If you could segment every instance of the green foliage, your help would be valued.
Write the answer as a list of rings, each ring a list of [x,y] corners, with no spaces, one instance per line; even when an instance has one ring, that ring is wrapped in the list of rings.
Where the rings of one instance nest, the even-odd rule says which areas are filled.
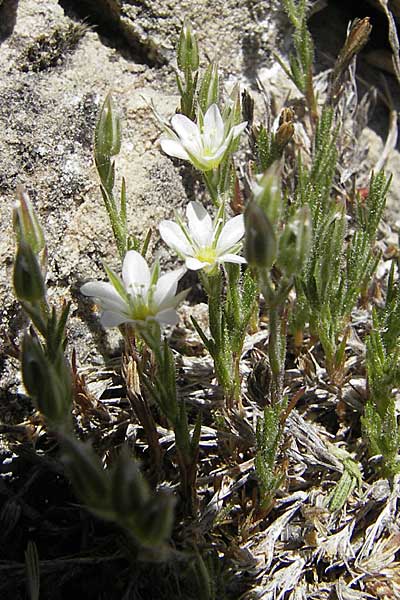
[[[241,359],[249,324],[258,318],[259,294],[263,296],[269,342],[254,351],[263,353],[259,371],[250,374],[248,390],[256,414],[256,403],[265,407],[254,431],[244,440],[229,434],[229,477],[235,477],[236,457],[253,458],[259,487],[261,512],[267,513],[286,474],[279,462],[285,419],[300,395],[295,395],[288,406],[284,388],[288,321],[298,331],[307,326],[323,347],[328,375],[338,388],[344,382],[347,340],[350,332],[352,311],[367,288],[380,257],[374,246],[390,183],[382,171],[371,176],[367,198],[357,197],[350,208],[337,180],[337,132],[340,128],[334,108],[348,64],[365,40],[369,30],[368,22],[352,29],[333,74],[325,108],[318,114],[313,82],[313,43],[307,27],[306,0],[284,0],[285,9],[294,27],[294,51],[285,70],[304,95],[311,119],[312,143],[310,156],[298,156],[294,173],[289,160],[282,170],[277,164],[294,133],[294,112],[283,110],[276,132],[267,123],[252,129],[255,181],[250,181],[252,193],[244,212],[246,268],[230,262],[222,268],[218,262],[198,273],[208,297],[209,336],[193,318],[193,324],[214,362],[214,373],[223,391],[226,410],[218,416],[208,414],[217,435],[243,413],[241,382]],[[180,396],[174,354],[156,321],[137,322],[120,329],[125,337],[126,360],[122,370],[127,395],[139,420],[141,441],[145,440],[143,455],[156,473],[152,488],[127,448],[122,449],[106,469],[91,445],[77,441],[72,432],[73,374],[65,356],[69,304],[57,311],[48,304],[46,284],[46,246],[40,224],[24,192],[20,191],[19,205],[14,212],[14,226],[18,244],[14,268],[14,290],[32,324],[21,343],[21,370],[26,391],[61,444],[63,463],[79,498],[94,514],[123,528],[142,550],[163,549],[172,535],[175,501],[180,499],[176,557],[185,562],[185,573],[176,580],[205,600],[220,598],[222,538],[218,539],[212,553],[196,546],[215,533],[202,528],[213,498],[202,515],[201,528],[192,524],[198,513],[197,480],[202,421],[200,413],[194,414]],[[400,385],[400,285],[392,263],[385,306],[373,309],[373,327],[366,340],[367,400],[361,425],[371,456],[378,458],[382,475],[392,477],[400,471],[400,432],[394,392]],[[115,196],[115,161],[121,147],[121,123],[108,95],[101,110],[95,133],[95,160],[104,201],[121,258],[139,242],[128,235],[126,186],[122,179],[119,201]],[[217,63],[211,63],[200,76],[198,44],[189,21],[185,21],[178,41],[176,78],[180,96],[180,112],[198,123],[201,134],[207,108],[220,102]],[[238,148],[239,136],[227,135],[227,146],[202,177],[217,210],[216,227],[224,227],[227,209],[240,195],[232,155]],[[343,464],[343,474],[326,501],[333,512],[341,509],[362,478],[360,466],[351,455],[332,446],[332,452]],[[236,87],[221,109],[226,134],[242,121],[239,91]],[[28,547],[26,560],[32,598],[39,595],[39,566],[34,547]],[[166,461],[158,424],[174,432],[175,447]],[[106,266],[107,274],[116,292],[129,304],[132,299],[118,275]],[[179,494],[175,498],[160,482],[163,477],[174,484],[179,480]],[[245,531],[255,511],[246,514],[247,496],[243,489],[244,522],[236,521]],[[225,517],[233,513],[230,498],[219,510],[219,528]],[[196,534],[193,550],[187,552],[187,530]],[[218,464],[218,471],[206,471],[207,487],[213,473],[225,473]],[[151,273],[151,285],[159,276],[158,262]],[[145,255],[150,238],[148,234],[141,249]],[[239,424],[250,428],[249,421],[241,419]]]
[[[313,76],[314,44],[311,35],[307,27],[307,4],[306,0],[283,0],[285,10],[294,28],[293,39],[295,53],[289,56],[289,69],[277,58],[287,74],[300,91],[304,94],[310,113],[313,118],[317,117],[317,108],[313,85]]]
[[[393,261],[389,277],[387,295],[385,305],[382,309],[376,308],[373,312],[373,327],[367,339],[367,353],[366,358],[368,389],[368,397],[362,422],[364,435],[368,444],[371,456],[377,455],[381,457],[380,468],[383,473],[391,477],[400,471],[400,431],[393,389],[400,386],[400,289],[399,280],[395,278],[395,266]]]
[[[239,368],[241,354],[246,333],[251,319],[253,315],[257,298],[257,284],[249,270],[242,277],[239,265],[227,263],[226,268],[226,286],[225,299],[221,302],[223,294],[223,280],[221,271],[209,276],[202,275],[202,282],[208,295],[209,311],[209,324],[211,337],[207,337],[195,319],[192,319],[193,324],[213,359],[217,378],[224,391],[227,406],[231,408],[241,406],[241,380]]]
[[[51,426],[58,428],[69,428],[71,424],[72,390],[71,372],[64,356],[66,340],[65,329],[71,304],[64,303],[59,315],[54,307],[48,305],[45,278],[45,241],[41,227],[28,197],[24,191],[19,190],[20,202],[14,210],[14,228],[18,243],[14,266],[14,291],[24,310],[36,329],[32,328],[30,332],[25,333],[22,343],[20,355],[23,381],[26,389],[37,409],[44,415]]]
[[[257,423],[256,434],[257,447],[255,459],[255,467],[260,486],[261,502],[261,507],[265,509],[269,507],[276,491],[283,481],[284,475],[281,469],[277,464],[278,452],[283,430],[281,422],[281,415],[285,409],[286,405],[286,400],[282,400],[284,401],[265,407],[263,417],[258,419]]]
[[[208,108],[213,104],[217,104],[219,97],[219,77],[217,64],[213,62],[209,64],[203,76],[200,86],[198,97],[198,106],[202,114],[205,114]]]
[[[333,124],[333,110],[325,109],[322,113],[317,125],[312,150],[312,164],[310,168],[305,168],[299,155],[298,160],[298,181],[295,193],[295,203],[300,206],[308,205],[311,210],[315,239],[320,229],[324,226],[325,219],[329,219],[329,210],[334,204],[331,196],[333,180],[337,162],[336,137],[336,131]]]
[[[37,237],[31,236],[32,223],[37,231],[42,229],[26,196],[15,212],[14,217],[18,246],[14,267],[15,291],[26,313],[32,319],[33,327],[23,337],[20,354],[22,377],[25,388],[38,410],[45,416],[48,426],[57,434],[62,446],[65,464],[76,492],[90,510],[102,518],[113,521],[129,530],[140,544],[152,547],[164,544],[172,529],[174,499],[165,489],[152,493],[146,481],[141,474],[137,465],[125,451],[121,452],[112,470],[104,470],[103,465],[90,446],[81,443],[73,437],[71,415],[73,396],[72,372],[64,354],[66,342],[66,326],[71,305],[64,303],[59,315],[55,308],[48,305],[45,277],[34,249],[40,254],[46,242],[36,245]],[[175,369],[171,351],[165,343],[163,355],[168,393],[175,388]],[[30,577],[32,598],[39,583],[35,579],[35,556],[31,547],[27,556],[27,566]],[[196,451],[200,433],[198,425],[189,450]],[[117,276],[109,270],[111,278],[115,284],[119,283]],[[30,218],[24,222],[30,226],[20,226],[26,213]]]
[[[248,263],[251,267],[270,269],[275,262],[277,251],[277,242],[274,229],[268,216],[261,206],[259,202],[252,201],[248,203],[245,212],[245,224],[246,228],[245,247],[245,256]],[[273,204],[269,202],[269,207]]]
[[[379,224],[382,218],[383,212],[385,208],[387,194],[389,190],[392,178],[391,176],[387,178],[382,170],[376,175],[372,173],[369,185],[369,189],[365,201],[358,197],[356,216],[360,226],[366,233],[371,244],[375,239]]]
[[[339,481],[329,495],[327,500],[329,508],[332,512],[341,510],[349,497],[357,486],[360,488],[362,483],[362,473],[357,463],[352,458],[348,452],[329,443],[329,448],[333,455],[341,461],[343,466],[343,472]]]
[[[281,158],[286,146],[292,138],[294,133],[294,115],[292,109],[284,108],[280,116],[278,128],[276,132],[272,131],[271,127],[266,128],[263,124],[258,127],[253,127],[251,131],[253,145],[255,146],[257,163],[257,169],[258,173],[263,173],[269,169],[273,163]]]
[[[144,547],[156,547],[162,545],[170,537],[173,521],[174,497],[166,490],[161,489],[153,493],[140,471],[137,464],[129,454],[126,448],[121,451],[111,470],[105,470],[101,462],[89,445],[78,441],[71,437],[62,437],[63,461],[77,494],[89,509],[98,516],[106,520],[114,521],[132,533],[136,540]]]
[[[315,135],[312,164],[307,170],[299,158],[298,165],[299,174],[296,192],[296,204],[310,207],[313,233],[310,256],[303,271],[296,279],[297,304],[293,319],[294,329],[301,329],[308,321],[312,333],[320,339],[326,355],[326,365],[331,379],[339,383],[343,377],[344,351],[347,325],[352,311],[360,295],[368,284],[376,268],[379,257],[373,246],[377,229],[385,204],[386,196],[390,182],[382,172],[371,177],[369,194],[364,206],[358,199],[354,224],[350,226],[345,205],[333,196],[333,186],[337,160],[335,145],[336,136],[332,109],[325,109],[322,113]]]
[[[62,346],[58,345],[55,352],[50,351],[52,344],[47,339],[42,343],[36,335],[26,333],[23,339],[21,351],[22,378],[27,391],[38,410],[44,415],[52,427],[69,428],[70,424],[72,403],[72,385],[70,369],[65,359]]]
[[[95,132],[94,149],[95,162],[101,183],[100,187],[105,207],[108,214],[119,254],[122,260],[129,249],[137,250],[139,246],[138,240],[128,234],[127,223],[127,204],[125,179],[122,177],[119,204],[115,198],[114,192],[115,178],[115,163],[112,157],[119,154],[121,146],[121,126],[120,119],[113,105],[111,94],[106,97],[100,113]]]
[[[153,333],[148,327],[142,331],[142,336],[145,342],[153,352],[156,364],[156,371],[149,374],[142,369],[141,378],[148,391],[157,404],[163,415],[169,422],[174,430],[177,453],[181,476],[181,489],[189,512],[193,512],[196,501],[195,483],[197,468],[197,462],[201,429],[201,417],[199,413],[191,436],[189,429],[186,408],[184,402],[179,400],[176,387],[176,367],[174,357],[166,339],[161,342],[159,325],[155,323]]]

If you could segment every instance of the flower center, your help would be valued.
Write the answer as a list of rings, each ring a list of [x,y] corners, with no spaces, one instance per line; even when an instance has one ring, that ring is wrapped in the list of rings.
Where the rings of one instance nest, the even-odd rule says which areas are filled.
[[[145,295],[138,293],[134,295],[129,294],[130,315],[133,320],[138,321],[146,321],[147,317],[155,315],[157,311],[153,309],[151,299],[152,294],[150,293]]]
[[[212,264],[215,263],[217,255],[215,248],[208,246],[210,247],[206,247],[200,248],[196,254],[196,257],[199,261],[208,263]]]

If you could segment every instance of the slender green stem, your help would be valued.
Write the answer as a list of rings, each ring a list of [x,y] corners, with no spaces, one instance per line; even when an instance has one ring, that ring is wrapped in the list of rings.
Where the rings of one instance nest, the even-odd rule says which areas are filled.
[[[218,190],[218,189],[213,180],[213,175],[214,171],[205,171],[207,172],[203,172],[204,180],[208,191],[212,200],[212,201],[216,207],[219,207],[220,205]]]

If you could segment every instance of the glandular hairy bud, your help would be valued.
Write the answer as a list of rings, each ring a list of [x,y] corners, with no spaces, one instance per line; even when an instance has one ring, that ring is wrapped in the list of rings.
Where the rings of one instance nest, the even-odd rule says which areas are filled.
[[[120,119],[114,107],[110,92],[106,98],[102,107],[96,127],[95,134],[95,152],[97,161],[101,161],[101,157],[110,157],[116,155],[120,152],[121,144],[121,128]]]
[[[255,268],[263,268],[270,269],[275,261],[277,249],[277,243],[275,233],[268,217],[263,210],[255,201],[251,201],[247,206],[244,214],[245,228],[244,254],[248,264]]]
[[[278,174],[278,166],[273,165],[264,174],[256,176],[256,181],[252,184],[252,189],[255,201],[261,207],[273,226],[279,221],[282,210],[282,197]]]
[[[136,518],[135,522],[132,525],[132,532],[140,541],[142,545],[150,547],[161,545],[170,537],[173,525],[175,500],[172,494],[169,490],[159,490],[156,494],[152,496],[140,512],[140,518]]]
[[[91,446],[68,436],[60,436],[62,452],[62,459],[77,495],[80,498],[88,505],[88,508],[103,518],[110,519],[114,518],[110,503],[110,478],[108,472],[104,470],[100,460],[96,455]]]
[[[275,135],[275,140],[278,146],[283,149],[289,142],[292,138],[294,134],[294,124],[291,122],[285,122],[280,125]]]
[[[116,514],[121,519],[128,519],[139,511],[141,511],[150,498],[150,492],[149,485],[141,473],[138,465],[129,454],[125,447],[119,456],[113,472],[112,483],[112,503]]]
[[[35,254],[39,254],[45,247],[45,239],[44,234],[36,215],[29,197],[27,193],[22,186],[18,186],[17,191],[17,201],[14,206],[13,213],[13,228],[18,242],[24,242],[29,245]]]
[[[357,19],[352,23],[344,46],[340,53],[339,58],[343,65],[348,65],[354,56],[360,52],[360,51],[368,41],[372,28],[369,17],[366,17],[362,19]]]
[[[297,210],[291,219],[287,223],[279,241],[278,266],[285,272],[288,277],[301,271],[304,266],[310,251],[312,240],[312,225],[310,211],[308,206],[304,206]]]
[[[294,113],[292,109],[288,107],[286,107],[282,109],[282,110],[279,117],[279,126],[280,126],[285,123],[289,123],[294,121]]]
[[[219,90],[219,77],[217,64],[213,62],[209,64],[205,72],[200,86],[198,99],[199,105],[204,114],[212,104],[218,104]]]
[[[21,241],[18,246],[16,257],[14,263],[14,269],[13,280],[15,292],[19,300],[26,301],[33,304],[44,299],[45,293],[45,286],[42,272],[36,255],[33,249],[28,243]]]
[[[29,395],[32,399],[36,407],[52,425],[62,426],[67,425],[70,417],[72,398],[71,374],[64,358],[57,361],[57,367],[51,362],[38,338],[25,334],[22,344],[21,351],[22,376],[24,385]]]
[[[199,56],[197,39],[193,32],[191,24],[189,20],[185,19],[178,42],[177,51],[177,60],[178,68],[185,73],[186,70],[197,71],[199,64]]]
[[[361,19],[356,19],[350,26],[345,43],[336,60],[330,77],[331,81],[328,97],[328,103],[336,102],[342,92],[344,75],[353,59],[362,49],[368,41],[372,28],[369,17]]]

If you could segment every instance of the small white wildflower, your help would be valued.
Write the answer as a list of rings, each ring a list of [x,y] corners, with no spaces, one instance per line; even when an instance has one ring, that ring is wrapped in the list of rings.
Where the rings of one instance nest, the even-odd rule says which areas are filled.
[[[162,325],[176,325],[178,318],[176,307],[186,296],[187,290],[176,295],[177,285],[186,269],[182,268],[159,276],[159,266],[157,262],[151,271],[142,255],[135,251],[131,250],[125,256],[122,269],[122,280],[111,269],[106,269],[111,283],[98,281],[85,283],[80,289],[84,295],[94,297],[102,309],[101,322],[104,327],[114,327],[126,322],[135,324],[140,327],[146,326],[149,321],[155,321]]]
[[[170,137],[160,139],[162,149],[168,155],[190,161],[195,167],[202,171],[207,171],[217,168],[225,156],[230,146],[240,135],[248,123],[246,121],[232,127],[229,123],[224,122],[217,104],[212,104],[205,113],[203,123],[195,123],[182,114],[177,114],[172,118],[171,123],[175,133],[171,130]]]
[[[224,224],[222,217],[222,209],[220,209],[214,222],[201,204],[197,202],[189,202],[186,213],[188,224],[188,228],[178,219],[178,223],[168,220],[162,221],[159,226],[160,234],[165,243],[175,250],[179,256],[185,260],[186,267],[191,270],[198,270],[203,269],[210,274],[216,269],[217,265],[225,262],[238,263],[245,263],[246,259],[236,254],[241,248],[240,241],[244,234],[244,224],[243,215],[235,216]]]

